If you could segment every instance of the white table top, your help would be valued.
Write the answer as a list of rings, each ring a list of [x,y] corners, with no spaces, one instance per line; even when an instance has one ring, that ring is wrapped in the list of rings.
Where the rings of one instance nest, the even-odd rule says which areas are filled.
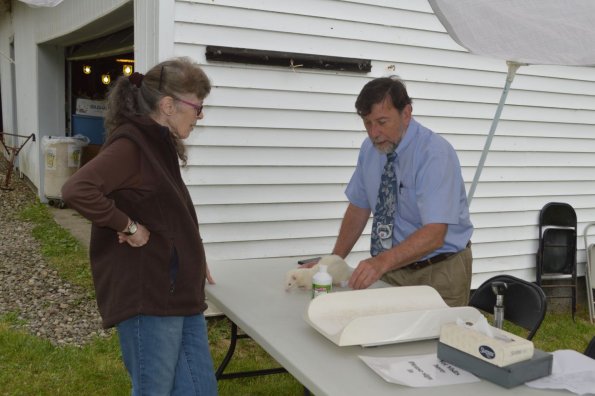
[[[285,273],[298,265],[295,258],[235,260],[209,262],[209,268],[217,284],[206,286],[207,298],[213,302],[236,324],[294,376],[301,383],[316,395],[395,395],[396,391],[400,395],[460,395],[477,394],[484,396],[509,394],[517,396],[543,395],[545,391],[533,389],[523,385],[509,390],[486,381],[469,384],[427,388],[412,388],[386,382],[359,359],[357,355],[374,356],[406,356],[436,353],[437,340],[406,343],[367,348],[358,346],[340,347],[331,342],[304,321],[303,317],[311,297],[310,291],[294,289],[287,293],[284,288]],[[565,391],[546,391],[549,395],[572,395]]]

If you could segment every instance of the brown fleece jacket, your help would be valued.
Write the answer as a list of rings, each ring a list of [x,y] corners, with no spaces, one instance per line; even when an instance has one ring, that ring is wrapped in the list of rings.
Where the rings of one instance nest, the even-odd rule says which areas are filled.
[[[206,309],[204,290],[206,273],[206,259],[193,203],[181,176],[176,150],[168,129],[145,117],[138,117],[117,128],[107,141],[98,156],[80,169],[65,183],[62,190],[63,200],[92,222],[90,256],[97,301],[104,327],[109,327],[138,314],[166,316],[181,316],[198,314]],[[151,233],[148,243],[144,247],[136,248],[118,242],[117,232],[126,228],[128,217],[144,225]]]

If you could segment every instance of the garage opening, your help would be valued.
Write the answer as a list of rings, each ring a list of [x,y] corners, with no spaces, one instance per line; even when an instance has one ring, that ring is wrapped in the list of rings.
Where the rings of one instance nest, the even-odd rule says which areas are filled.
[[[133,28],[131,27],[112,34],[90,41],[74,45],[66,48],[66,72],[68,107],[67,122],[71,137],[79,134],[90,138],[90,144],[85,150],[83,164],[96,155],[104,141],[103,112],[105,108],[105,99],[109,88],[121,75],[131,75],[134,71],[134,54],[133,47],[134,39]]]

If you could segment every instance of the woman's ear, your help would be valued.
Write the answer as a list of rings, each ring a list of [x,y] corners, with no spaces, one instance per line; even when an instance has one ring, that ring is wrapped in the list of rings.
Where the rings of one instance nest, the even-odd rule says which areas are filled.
[[[176,109],[175,106],[174,99],[170,96],[163,96],[159,101],[159,109],[161,113],[165,115],[170,116],[174,114]]]

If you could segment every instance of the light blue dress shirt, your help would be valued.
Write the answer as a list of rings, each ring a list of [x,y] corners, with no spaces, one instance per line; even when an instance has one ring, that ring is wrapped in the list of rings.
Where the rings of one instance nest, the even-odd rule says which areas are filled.
[[[444,138],[421,125],[412,118],[408,128],[396,151],[397,157],[394,163],[398,187],[397,208],[394,219],[393,246],[402,242],[411,234],[426,224],[439,223],[447,224],[448,228],[444,245],[423,259],[447,252],[457,252],[465,248],[473,232],[473,226],[470,220],[465,188],[457,155],[453,147]],[[370,139],[366,138],[361,147],[356,169],[345,191],[347,197],[352,204],[360,208],[371,209],[376,207],[377,196],[386,156],[375,148]]]

